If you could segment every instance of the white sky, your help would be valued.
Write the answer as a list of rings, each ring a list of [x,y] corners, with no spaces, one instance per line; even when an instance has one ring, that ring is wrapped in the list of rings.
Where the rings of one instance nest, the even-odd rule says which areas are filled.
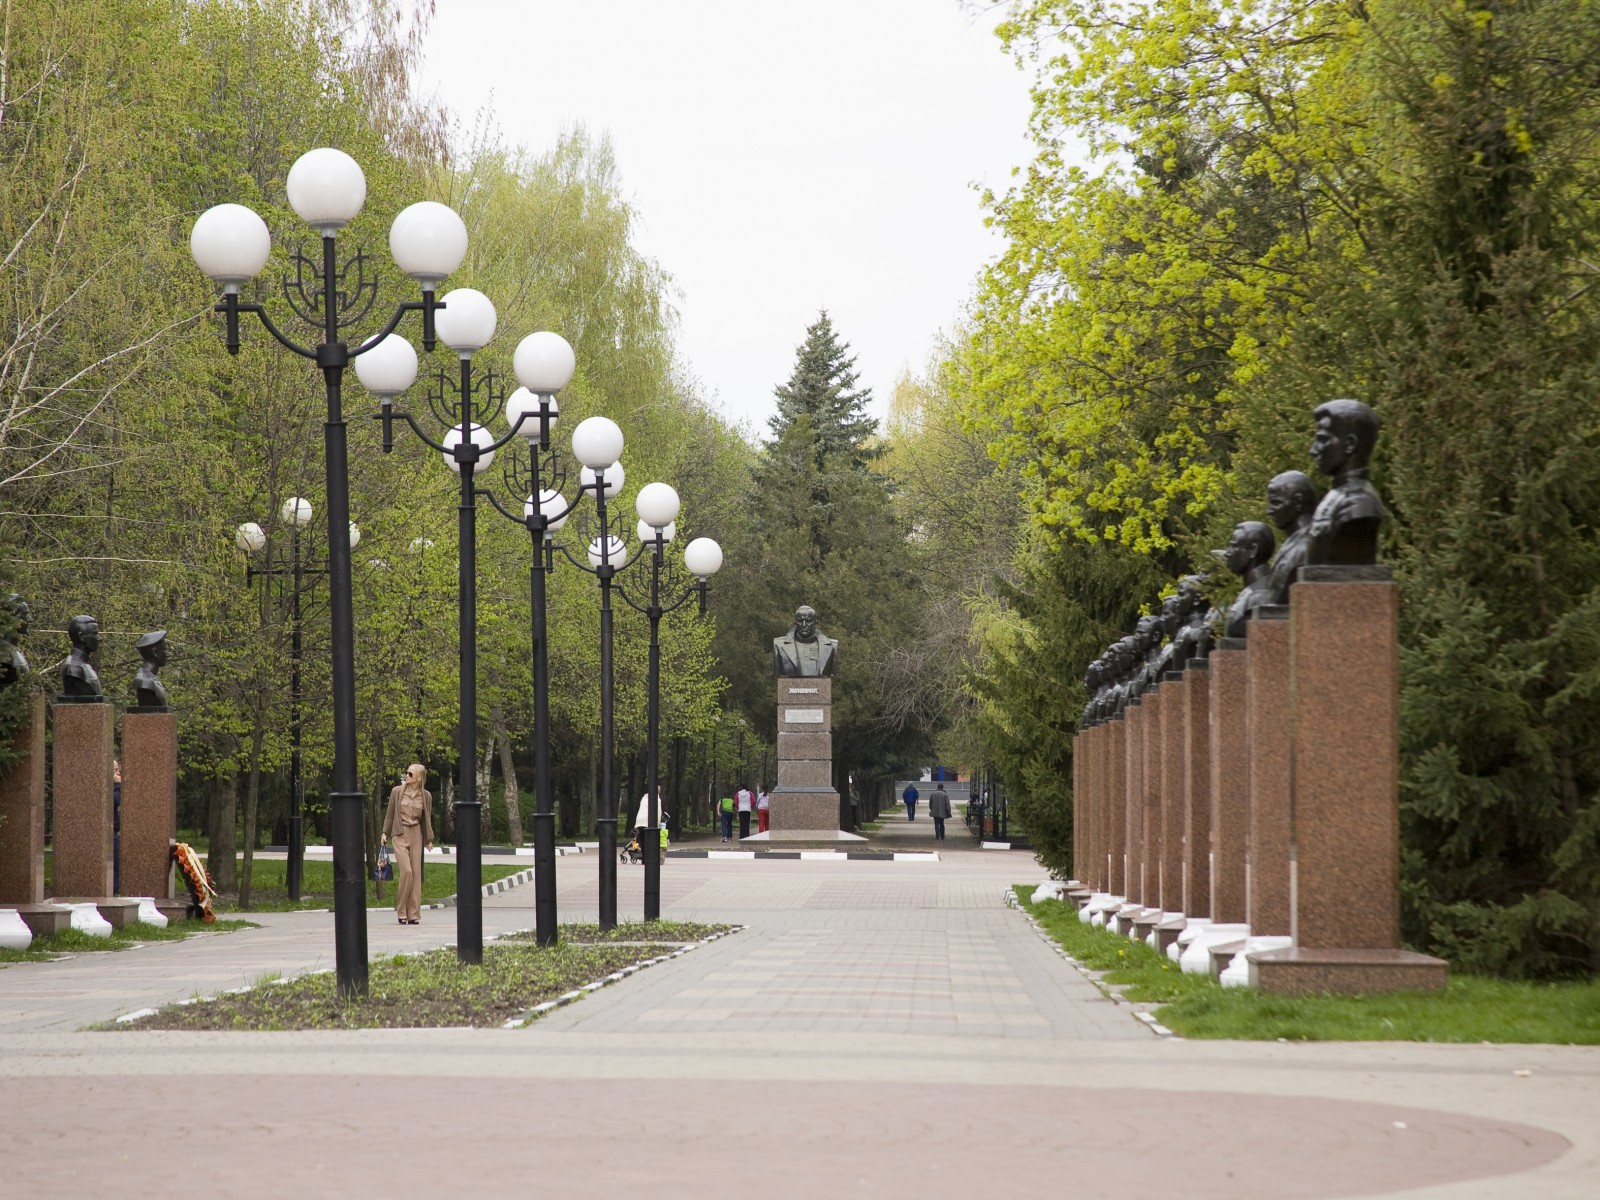
[[[1004,190],[1012,168],[1030,160],[1028,75],[1014,67],[992,34],[994,15],[978,15],[946,0],[438,0],[421,81],[467,125],[488,105],[507,142],[540,152],[578,121],[612,138],[625,190],[641,215],[637,244],[674,276],[680,290],[681,349],[706,391],[731,419],[764,437],[774,386],[788,379],[805,328],[823,306],[853,350],[879,419],[902,370],[921,371],[939,332],[950,328],[971,297],[976,274],[1002,245],[984,225],[975,182]]]

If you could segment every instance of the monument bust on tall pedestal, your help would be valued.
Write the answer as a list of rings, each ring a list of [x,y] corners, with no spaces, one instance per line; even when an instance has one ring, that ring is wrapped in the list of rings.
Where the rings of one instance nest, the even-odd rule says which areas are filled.
[[[793,627],[772,641],[773,668],[777,679],[777,781],[770,794],[770,829],[740,841],[821,841],[864,840],[840,829],[839,793],[832,785],[831,724],[833,674],[838,660],[837,641],[820,633],[815,609],[803,604],[796,611]]]

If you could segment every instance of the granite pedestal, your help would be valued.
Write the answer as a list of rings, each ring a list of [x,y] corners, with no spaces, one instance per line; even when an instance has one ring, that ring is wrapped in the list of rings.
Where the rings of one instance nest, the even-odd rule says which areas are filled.
[[[0,906],[11,907],[20,904],[40,904],[44,901],[45,775],[45,700],[41,694],[28,699],[26,714],[12,741],[13,749],[21,755],[10,773],[0,780]]]
[[[1242,641],[1223,638],[1209,656],[1210,765],[1210,917],[1218,923],[1247,923],[1245,883],[1245,852],[1247,829],[1248,762],[1246,752],[1246,655]]]
[[[1106,891],[1112,895],[1125,896],[1127,873],[1126,807],[1125,803],[1127,759],[1126,755],[1127,723],[1125,715],[1119,714],[1107,722],[1105,790],[1103,802],[1107,818]]]
[[[1147,906],[1159,909],[1162,853],[1161,836],[1162,779],[1160,749],[1163,699],[1158,687],[1146,693],[1144,729],[1142,740],[1143,758],[1142,776],[1143,792],[1142,817],[1142,870],[1140,899]]]
[[[1161,784],[1161,888],[1160,907],[1166,912],[1184,912],[1184,847],[1185,763],[1184,754],[1186,713],[1182,674],[1167,673],[1161,687],[1163,695],[1160,744]]]
[[[741,844],[749,842],[865,840],[840,829],[839,792],[832,786],[831,736],[831,677],[798,677],[777,679],[778,734],[776,786],[769,792],[770,808],[769,831],[740,839]]]
[[[1257,610],[1250,620],[1246,655],[1247,667],[1248,827],[1247,850],[1247,917],[1253,936],[1278,936],[1291,934],[1289,773],[1290,701],[1288,683],[1288,606],[1268,606]]]
[[[1121,893],[1130,901],[1144,903],[1142,890],[1143,868],[1143,798],[1144,731],[1147,715],[1142,700],[1135,699],[1125,707],[1124,764],[1124,791],[1125,881]]]
[[[1211,916],[1210,873],[1210,678],[1208,662],[1202,660],[1188,665],[1183,675],[1185,715],[1184,742],[1184,768],[1185,788],[1183,818],[1184,859],[1184,901],[1181,910],[1191,917]]]
[[[1370,992],[1445,986],[1448,968],[1444,960],[1401,951],[1399,912],[1398,725],[1398,590],[1385,567],[1307,566],[1290,593],[1290,681],[1292,700],[1293,949],[1252,956],[1252,976],[1263,990],[1287,994],[1328,990]]]
[[[122,814],[120,843],[122,892],[127,895],[166,899],[173,897],[171,847],[176,834],[178,743],[177,715],[171,713],[141,712],[134,710],[124,715],[122,743]]]
[[[52,890],[55,896],[109,897],[114,893],[112,768],[114,740],[114,712],[110,703],[58,703],[50,706],[54,733],[54,777],[52,823],[53,870]]]

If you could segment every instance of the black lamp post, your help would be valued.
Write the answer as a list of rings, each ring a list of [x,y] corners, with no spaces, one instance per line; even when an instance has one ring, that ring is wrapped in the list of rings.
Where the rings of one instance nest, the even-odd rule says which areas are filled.
[[[522,385],[506,404],[506,417],[528,445],[526,458],[512,451],[504,474],[514,494],[527,496],[520,516],[505,507],[490,489],[478,489],[505,518],[526,526],[534,542],[530,576],[532,672],[534,695],[536,942],[542,946],[556,945],[558,937],[554,801],[550,765],[547,617],[547,576],[553,568],[553,533],[563,525],[576,501],[569,505],[560,491],[564,479],[550,452],[550,434],[559,414],[555,395],[570,379],[576,364],[571,346],[556,333],[539,332],[522,339],[513,366]]]
[[[312,519],[312,505],[301,497],[289,497],[280,508],[280,523],[291,529],[291,552],[288,564],[281,564],[269,551],[264,568],[247,565],[247,587],[258,578],[282,577],[291,580],[290,783],[290,804],[286,869],[286,888],[289,901],[298,902],[302,897],[304,844],[304,797],[301,774],[302,724],[301,702],[302,698],[301,663],[303,644],[302,598],[303,577],[327,574],[326,565],[310,565],[302,554],[301,531]],[[267,538],[260,525],[249,521],[238,528],[235,543],[248,557],[267,548]],[[353,521],[349,527],[349,545],[352,550],[359,544],[360,530]]]
[[[692,596],[698,596],[700,616],[704,616],[708,578],[720,568],[722,560],[720,545],[708,538],[694,539],[684,550],[684,564],[697,581],[686,587],[673,575],[673,568],[665,560],[665,548],[675,532],[674,522],[679,510],[679,497],[669,485],[654,482],[642,488],[635,503],[640,516],[637,532],[643,547],[650,554],[650,588],[647,604],[639,604],[620,585],[618,591],[630,606],[647,616],[650,629],[647,693],[647,828],[640,847],[644,865],[644,920],[660,919],[660,868],[659,717],[660,661],[659,629],[662,616],[682,606]],[[663,574],[666,578],[668,598],[662,596]]]
[[[391,227],[390,246],[397,265],[421,285],[422,300],[399,305],[378,336],[350,349],[340,331],[366,318],[376,299],[377,281],[360,251],[340,266],[336,246],[337,232],[355,218],[365,201],[366,187],[360,167],[344,152],[324,147],[301,156],[285,180],[289,201],[297,214],[321,234],[321,261],[298,252],[293,256],[294,274],[283,279],[283,295],[296,315],[320,332],[322,340],[312,348],[295,343],[276,326],[262,304],[242,302],[238,291],[263,269],[271,251],[267,225],[251,209],[235,204],[216,205],[201,215],[191,232],[191,251],[198,266],[224,289],[216,310],[225,316],[228,352],[239,353],[239,313],[254,313],[277,342],[314,363],[323,372],[326,401],[324,432],[328,530],[344,532],[349,523],[347,431],[342,412],[342,374],[352,361],[391,334],[410,310],[422,313],[424,346],[434,345],[435,287],[465,258],[466,228],[454,211],[429,201],[403,209]],[[364,791],[357,784],[353,613],[348,540],[330,535],[327,544],[334,755],[330,800],[334,855],[336,968],[339,993],[346,996],[365,994],[368,979],[363,826]]]
[[[410,345],[395,337],[386,338],[357,370],[364,385],[379,396],[385,454],[393,451],[393,421],[402,419],[422,441],[443,456],[447,465],[459,475],[458,534],[459,698],[456,820],[457,918],[458,961],[475,965],[483,960],[481,807],[475,774],[477,701],[476,696],[476,475],[491,466],[496,452],[520,433],[519,427],[497,441],[487,427],[504,403],[494,372],[486,371],[474,380],[472,357],[493,338],[497,321],[493,305],[481,292],[464,287],[446,294],[440,308],[438,336],[459,357],[458,381],[440,371],[427,398],[436,420],[448,430],[440,443],[431,439],[411,414],[396,410],[393,401],[415,378],[416,360]]]
[[[594,533],[587,546],[587,563],[576,558],[563,546],[558,547],[570,563],[597,577],[601,594],[600,633],[601,779],[595,806],[599,856],[598,916],[601,929],[614,929],[617,923],[617,798],[615,790],[613,755],[613,720],[614,708],[612,652],[613,618],[611,595],[615,573],[629,564],[624,541],[612,532],[606,502],[620,492],[625,478],[620,459],[625,440],[619,427],[608,418],[592,415],[575,428],[572,443],[574,455],[583,466],[580,478],[580,491],[593,493],[597,510],[589,531]]]

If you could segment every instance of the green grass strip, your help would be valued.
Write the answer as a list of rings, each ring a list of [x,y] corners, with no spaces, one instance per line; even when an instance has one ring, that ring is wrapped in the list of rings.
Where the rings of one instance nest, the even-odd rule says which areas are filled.
[[[0,963],[52,961],[64,954],[123,950],[140,943],[183,940],[196,935],[260,927],[251,921],[231,919],[208,924],[197,921],[172,922],[165,928],[141,922],[112,930],[109,937],[95,937],[76,929],[69,929],[57,935],[35,938],[27,950],[0,949]]]
[[[241,910],[234,895],[225,894],[213,902],[216,912],[257,911],[291,911],[332,908],[334,900],[333,864],[328,861],[306,860],[303,865],[301,902],[291,903],[287,898],[286,860],[257,859],[253,865],[252,900],[248,910]],[[452,863],[426,862],[423,872],[422,903],[438,902],[456,893],[456,866]],[[529,860],[511,864],[482,864],[482,883],[487,884],[526,869],[533,864]],[[382,884],[382,900],[378,896],[378,885],[369,878],[366,882],[366,901],[369,907],[394,903],[396,882],[392,881]]]
[[[1093,971],[1106,971],[1105,983],[1122,986],[1126,999],[1162,1003],[1156,1019],[1182,1037],[1199,1039],[1485,1043],[1600,1044],[1600,981],[1543,983],[1491,979],[1453,973],[1444,992],[1403,992],[1366,996],[1268,996],[1250,988],[1224,988],[1205,976],[1181,974],[1177,965],[1129,938],[1080,922],[1075,907],[1059,900],[1031,903],[1032,886],[1015,888],[1019,902],[1067,953]]]
[[[559,925],[559,936],[562,941],[580,944],[643,942],[664,943],[688,943],[702,940],[715,934],[727,932],[735,928],[731,925],[656,920],[651,922],[624,922],[609,930],[602,930],[597,923],[573,923]],[[528,931],[496,939],[501,943],[530,942],[535,940],[536,932]]]

